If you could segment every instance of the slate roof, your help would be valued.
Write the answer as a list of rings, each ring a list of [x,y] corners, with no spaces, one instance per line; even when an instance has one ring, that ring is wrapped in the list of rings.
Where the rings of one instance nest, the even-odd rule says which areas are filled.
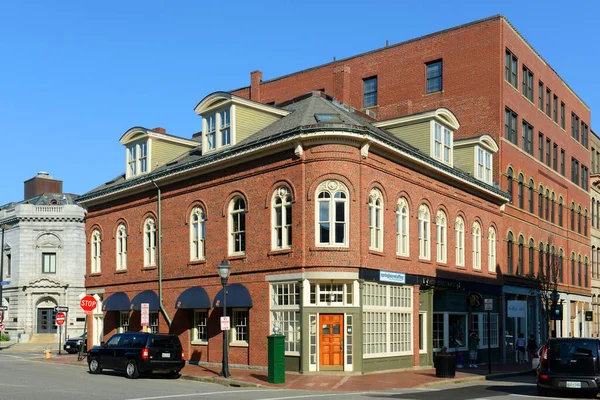
[[[503,197],[508,198],[506,193],[497,188],[484,183],[459,170],[442,163],[421,152],[414,147],[383,129],[371,125],[370,121],[356,113],[347,110],[346,106],[334,103],[331,99],[320,92],[313,92],[312,95],[302,96],[296,101],[287,103],[280,108],[292,112],[233,146],[203,155],[199,146],[189,151],[151,172],[133,179],[125,180],[125,173],[81,196],[79,201],[84,201],[135,186],[170,175],[207,164],[266,145],[270,143],[288,138],[301,133],[315,132],[324,130],[365,134],[432,166]],[[338,114],[341,120],[334,123],[320,123],[315,119],[315,114]]]
[[[43,193],[32,198],[23,200],[18,202],[11,202],[4,205],[0,206],[0,210],[4,209],[13,208],[20,204],[47,205],[71,205],[76,204],[77,199],[79,196],[74,194],[68,193]]]

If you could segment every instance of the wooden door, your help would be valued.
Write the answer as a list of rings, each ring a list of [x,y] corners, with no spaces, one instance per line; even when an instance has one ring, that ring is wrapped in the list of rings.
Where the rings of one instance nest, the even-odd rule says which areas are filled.
[[[320,370],[343,370],[343,339],[344,335],[343,322],[343,314],[320,314],[320,359]]]

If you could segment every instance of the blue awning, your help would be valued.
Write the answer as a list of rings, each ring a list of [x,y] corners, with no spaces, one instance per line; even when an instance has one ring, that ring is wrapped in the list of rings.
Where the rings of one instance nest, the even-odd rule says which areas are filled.
[[[128,311],[130,308],[130,301],[128,296],[123,292],[116,292],[109,296],[103,303],[102,310],[105,311]]]
[[[160,308],[159,300],[157,295],[154,291],[150,290],[146,290],[137,294],[131,301],[131,310],[141,310],[141,303],[149,303],[149,311],[158,311]]]
[[[175,309],[211,309],[211,303],[209,298],[204,288],[197,286],[193,287],[190,287],[180,294],[175,304]]]
[[[247,308],[252,307],[252,299],[250,294],[247,288],[242,284],[232,284],[227,286],[226,285],[227,295],[227,307],[236,307]],[[213,303],[214,307],[223,307],[223,288],[217,294],[214,299]]]

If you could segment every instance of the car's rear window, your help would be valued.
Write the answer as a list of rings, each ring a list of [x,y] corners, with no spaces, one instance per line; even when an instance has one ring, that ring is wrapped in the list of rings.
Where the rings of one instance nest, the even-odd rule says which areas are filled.
[[[598,341],[594,339],[567,339],[565,340],[554,340],[550,342],[549,353],[549,357],[552,370],[573,373],[593,373],[596,368],[596,362],[598,355]]]
[[[178,347],[180,346],[180,342],[178,338],[173,336],[154,336],[152,337],[151,337],[149,345],[151,346],[158,347],[171,348]]]

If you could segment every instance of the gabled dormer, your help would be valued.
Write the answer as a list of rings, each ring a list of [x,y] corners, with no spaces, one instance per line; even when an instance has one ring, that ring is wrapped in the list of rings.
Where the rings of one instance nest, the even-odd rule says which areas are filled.
[[[246,99],[224,92],[215,92],[202,100],[195,108],[195,112],[202,117],[202,129],[201,133],[202,153],[206,154],[235,145],[262,129],[290,113],[291,112]]]
[[[167,134],[164,128],[147,129],[142,127],[134,127],[129,130],[121,137],[120,141],[126,148],[126,179],[133,178],[148,173],[190,150],[198,146],[198,142]]]
[[[454,163],[454,155],[453,142],[454,132],[459,129],[460,125],[457,119],[451,111],[445,108],[439,108],[435,110],[372,123],[374,126],[385,129],[394,135],[420,150],[422,152],[443,163],[452,167]]]
[[[454,152],[457,160],[456,167],[468,173],[477,179],[491,185],[493,184],[493,154],[497,152],[499,148],[496,142],[490,135],[485,134],[476,137],[461,139],[454,142]]]

